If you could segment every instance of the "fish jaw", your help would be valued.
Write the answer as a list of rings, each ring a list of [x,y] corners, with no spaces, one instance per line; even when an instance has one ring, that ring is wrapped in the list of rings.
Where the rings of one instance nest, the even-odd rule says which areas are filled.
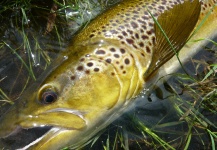
[[[2,139],[7,140],[14,136],[19,136],[21,133],[18,132],[26,131],[39,128],[43,129],[45,126],[43,117],[48,117],[52,118],[54,114],[54,118],[59,122],[55,126],[55,122],[52,122],[52,126],[47,125],[49,130],[24,146],[17,148],[20,149],[39,149],[43,150],[50,149],[59,149],[64,147],[62,146],[70,146],[70,148],[76,148],[82,145],[99,131],[103,128],[109,124],[122,114],[119,110],[125,110],[125,108],[130,106],[125,106],[120,109],[120,105],[110,110],[99,110],[95,109],[94,111],[87,113],[77,111],[64,108],[59,108],[47,111],[46,115],[42,114],[37,117],[33,116],[25,116],[25,119],[21,117],[13,119],[18,121],[14,122],[10,122],[10,125],[7,124],[7,130],[9,131],[14,130],[6,133],[9,134]],[[75,124],[81,125],[81,120],[85,118],[85,126],[78,126],[76,129],[66,125]],[[74,119],[73,114],[78,116],[81,118],[79,122],[75,122],[75,117]],[[56,117],[56,113],[62,113],[60,118]],[[8,114],[13,113],[12,109]],[[69,115],[72,115],[70,119]],[[114,113],[114,111],[117,112],[119,113]],[[6,119],[2,121],[7,121]],[[63,120],[66,118],[66,121]],[[8,118],[7,116],[4,117]]]
[[[17,111],[17,106],[13,106],[1,120],[1,124],[0,125],[1,128],[0,137],[5,137],[10,136],[14,134],[18,131],[19,128],[26,129],[34,128],[37,127],[52,126],[65,128],[70,129],[74,129],[79,130],[85,127],[86,126],[85,117],[84,119],[85,112],[81,112],[78,110],[74,110],[66,108],[58,108],[52,109],[37,115],[26,114],[20,113],[16,113]],[[49,120],[46,118],[50,118]]]
[[[24,150],[25,149],[39,149],[41,150],[54,149],[52,150],[64,148],[64,146],[69,148],[71,149],[75,149],[80,148],[86,145],[88,140],[105,127],[120,116],[125,110],[126,112],[126,107],[131,108],[132,106],[128,105],[131,103],[127,104],[121,108],[120,109],[120,105],[115,107],[114,109],[108,110],[96,110],[86,115],[87,120],[86,118],[87,127],[80,130],[69,129],[60,127],[53,127],[47,132],[43,135],[20,149]],[[86,144],[84,143],[87,142]]]
[[[15,107],[13,107],[1,120],[1,142],[4,141],[8,142],[12,142],[13,146],[15,146],[15,148],[27,149],[28,148],[33,148],[33,149],[38,146],[41,147],[47,147],[47,144],[51,142],[48,141],[54,141],[51,139],[57,139],[59,140],[63,137],[60,135],[64,134],[64,136],[68,135],[70,133],[70,137],[74,135],[74,131],[78,133],[86,128],[86,122],[84,118],[85,113],[75,110],[73,110],[65,108],[59,108],[51,110],[36,116],[30,115],[25,115],[19,112],[19,116],[14,114]],[[24,134],[28,134],[30,139],[25,139],[25,142],[19,140],[21,139]],[[41,132],[45,132],[38,137],[35,139],[31,137],[38,133],[38,131]],[[20,142],[19,142],[13,140],[17,138]],[[39,142],[39,145],[35,144]],[[49,118],[54,118],[52,119],[47,119]],[[14,148],[10,146],[9,148]],[[71,126],[73,123],[73,127]],[[8,117],[11,116],[13,117]],[[25,144],[27,145],[22,145]],[[56,144],[51,144],[54,145]],[[48,147],[50,146],[49,144]]]
[[[58,128],[63,128],[73,130],[80,130],[86,127],[86,122],[84,117],[86,113],[86,112],[75,109],[73,109],[65,107],[58,107],[58,105],[54,107],[47,107],[42,105],[37,102],[37,93],[29,92],[33,89],[31,88],[30,87],[31,90],[27,90],[21,98],[0,118],[0,138],[2,139],[6,139],[9,137],[16,136],[20,131],[25,130],[36,128],[50,127],[51,128],[55,127]],[[33,88],[34,90],[37,86],[38,88],[38,83],[37,83],[32,86]],[[41,110],[36,108],[40,105],[43,109]],[[31,97],[29,94],[27,93],[31,93]]]

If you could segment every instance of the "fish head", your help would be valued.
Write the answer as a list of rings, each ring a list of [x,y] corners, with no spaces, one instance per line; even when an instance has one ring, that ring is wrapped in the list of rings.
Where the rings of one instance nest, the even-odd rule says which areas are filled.
[[[104,114],[109,115],[108,111],[115,107],[119,97],[120,91],[120,84],[116,77],[111,75],[110,70],[114,68],[110,65],[103,67],[104,64],[97,64],[98,60],[93,59],[88,56],[84,56],[86,61],[79,61],[74,53],[71,59],[67,60],[53,71],[48,73],[45,78],[40,79],[26,90],[20,98],[2,117],[0,121],[0,136],[6,139],[13,136],[18,136],[18,132],[22,130],[29,130],[43,128],[49,131],[42,135],[48,134],[46,135],[47,141],[39,145],[45,145],[49,139],[64,138],[67,133],[72,137],[82,132],[86,131],[95,126],[100,126],[99,120],[106,119]],[[85,65],[81,66],[86,63],[91,62],[96,66],[91,70],[85,69]],[[57,145],[52,142],[46,145]],[[59,135],[63,133],[64,131],[64,137]],[[48,133],[52,131],[52,135]]]

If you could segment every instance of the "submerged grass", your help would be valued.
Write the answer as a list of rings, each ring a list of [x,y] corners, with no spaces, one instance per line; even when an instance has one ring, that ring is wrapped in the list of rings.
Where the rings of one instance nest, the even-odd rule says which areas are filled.
[[[6,102],[12,104],[14,104],[12,100],[7,96],[1,88],[0,89],[0,97],[1,97],[0,101],[2,102]]]

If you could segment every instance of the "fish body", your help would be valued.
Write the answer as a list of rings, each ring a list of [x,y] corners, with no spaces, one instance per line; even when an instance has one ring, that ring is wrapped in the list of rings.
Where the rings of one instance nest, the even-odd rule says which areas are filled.
[[[157,70],[175,54],[173,48],[179,51],[183,46],[192,32],[201,14],[201,3],[197,0],[192,1],[174,0],[169,1],[165,0],[126,0],[119,3],[94,19],[86,28],[73,37],[72,41],[65,54],[65,58],[62,62],[62,57],[58,58],[54,63],[59,65],[45,72],[39,80],[27,90],[20,99],[0,120],[0,137],[7,138],[16,134],[20,129],[28,129],[44,127],[50,127],[50,130],[32,142],[21,146],[20,149],[59,149],[68,146],[73,149],[80,146],[119,116],[134,101],[136,96],[142,91],[147,80],[153,76]],[[154,19],[158,21],[161,26],[172,43],[171,47],[162,31]]]

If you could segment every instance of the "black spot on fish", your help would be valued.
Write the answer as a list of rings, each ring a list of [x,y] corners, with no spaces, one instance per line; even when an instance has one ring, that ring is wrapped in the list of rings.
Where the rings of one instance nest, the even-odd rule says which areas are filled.
[[[109,58],[107,59],[106,60],[107,63],[111,63],[111,59]]]
[[[119,39],[123,39],[123,36],[119,35],[118,37]]]
[[[77,69],[78,71],[82,71],[83,70],[83,66],[78,66]]]
[[[93,65],[93,63],[92,62],[88,62],[87,65],[88,67],[92,67]]]
[[[125,44],[125,42],[123,41],[121,41],[121,44]]]
[[[118,32],[115,30],[111,30],[109,31],[113,34],[117,34]]]
[[[74,75],[73,74],[70,78],[71,80],[75,80],[76,76]]]
[[[149,26],[152,27],[155,25],[151,22],[149,22]]]
[[[127,66],[130,62],[130,61],[127,57],[124,61]]]
[[[90,36],[90,38],[94,37],[94,34],[90,34],[89,38]]]
[[[103,50],[98,50],[97,49],[96,54],[105,54],[105,51]]]
[[[130,37],[134,40],[135,40],[135,37],[133,36]]]
[[[138,28],[138,24],[132,21],[131,24],[131,25],[134,29]]]
[[[150,18],[147,16],[142,16],[143,21],[144,20],[148,20]]]
[[[155,43],[155,37],[152,37],[152,41],[154,45]]]
[[[135,33],[135,36],[138,40],[139,38],[139,34],[137,33]]]
[[[150,42],[148,42],[149,46],[152,46],[152,43]]]
[[[146,10],[144,13],[147,17],[149,14]],[[145,7],[146,7],[146,6],[145,5]]]
[[[128,29],[127,32],[131,34],[133,34],[133,31]]]
[[[138,22],[144,25],[146,24],[146,22],[142,20],[138,19]]]
[[[151,53],[151,49],[147,46],[146,47],[146,51],[147,53]]]
[[[116,51],[115,48],[110,48],[111,53],[112,52],[115,52]]]
[[[150,10],[154,8],[152,6],[148,6],[148,7]]]
[[[144,35],[142,35],[142,39],[144,40],[148,39],[148,36]]]
[[[125,36],[129,35],[124,31],[122,31],[122,34]]]
[[[124,50],[126,49],[121,48],[120,51],[123,55],[126,51]]]
[[[130,16],[130,14],[128,13],[124,14],[127,16]]]
[[[88,70],[85,71],[86,74],[90,74],[90,71]]]
[[[166,9],[162,6],[157,7],[161,10],[162,10]]]
[[[139,14],[137,10],[136,12],[134,9],[133,13],[135,14]]]
[[[138,48],[134,43],[133,46],[135,49],[139,49]]]
[[[135,42],[131,39],[126,39],[126,40],[129,44],[133,44]]]
[[[145,31],[147,29],[146,25],[142,25],[142,27]]]
[[[140,42],[139,45],[140,47],[144,47],[144,43],[142,42]]]
[[[114,54],[115,59],[116,58],[117,58],[121,57],[117,54]]]
[[[149,35],[153,34],[152,33],[151,29],[150,31],[145,32]]]
[[[99,72],[99,68],[94,68],[95,73],[96,72]]]
[[[80,62],[82,62],[86,59],[82,58],[81,57]]]

